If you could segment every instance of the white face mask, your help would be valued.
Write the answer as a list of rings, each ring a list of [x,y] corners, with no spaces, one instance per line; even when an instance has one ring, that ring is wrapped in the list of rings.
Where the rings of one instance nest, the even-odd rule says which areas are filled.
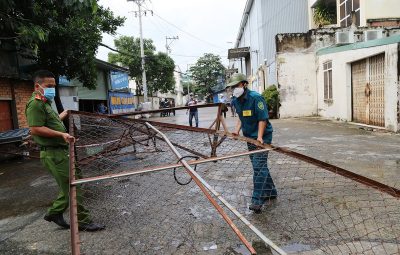
[[[243,96],[244,91],[244,88],[242,87],[239,87],[235,88],[233,92],[233,96],[236,96],[234,97],[239,98],[242,94]]]

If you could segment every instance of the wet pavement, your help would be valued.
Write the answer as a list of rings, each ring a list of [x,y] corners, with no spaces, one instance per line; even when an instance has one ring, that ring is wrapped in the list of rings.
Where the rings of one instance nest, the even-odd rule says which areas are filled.
[[[133,178],[128,178],[124,181],[111,181],[104,188],[117,184],[117,188],[106,195],[117,199],[104,204],[93,202],[90,206],[97,209],[96,219],[108,222],[108,233],[86,233],[82,235],[83,247],[90,247],[86,254],[114,254],[115,250],[124,251],[120,254],[186,254],[190,253],[203,254],[249,254],[215,212],[192,182],[189,186],[174,186],[170,173],[156,175],[156,181],[149,175]],[[354,125],[316,118],[293,119],[271,120],[275,130],[273,143],[328,162],[398,188],[400,187],[400,135],[384,132],[371,132]],[[69,233],[42,219],[47,207],[56,196],[57,188],[55,182],[41,166],[39,160],[17,160],[0,164],[0,254],[69,254]],[[272,222],[267,218],[249,214],[243,195],[248,198],[251,182],[251,172],[241,176],[247,181],[235,204],[246,216],[264,226],[266,232],[277,240],[283,240],[276,231],[283,228],[281,224],[272,224],[272,230],[268,231],[268,227]],[[269,209],[271,216],[278,217],[284,211],[295,216],[297,209],[307,216],[301,207],[301,203],[288,207],[286,201],[291,201],[293,194],[283,192],[281,200]],[[283,242],[286,251],[293,253],[309,252],[312,248],[299,238],[298,242]],[[200,127],[209,127],[215,118],[215,112],[208,109],[199,109]],[[151,119],[180,124],[187,124],[187,116],[184,111],[179,111],[175,117],[155,118]],[[218,187],[218,183],[222,181],[218,175],[213,175],[206,166],[201,171],[216,188],[223,192],[223,187]],[[290,190],[299,185],[298,171],[289,182],[284,177],[279,185]],[[260,254],[271,254],[270,250],[251,237]],[[126,240],[125,247],[104,246],[100,243],[111,243],[114,237],[120,244],[122,239]],[[339,204],[348,194],[336,196],[332,195],[323,198]],[[228,114],[226,122],[231,129],[234,125],[235,119]],[[114,216],[128,218],[118,222],[109,221]],[[282,171],[286,165],[275,160]],[[103,196],[101,192],[97,191],[96,196]],[[181,200],[189,195],[190,200]],[[290,208],[296,208],[290,213]],[[232,202],[237,198],[231,197]]]

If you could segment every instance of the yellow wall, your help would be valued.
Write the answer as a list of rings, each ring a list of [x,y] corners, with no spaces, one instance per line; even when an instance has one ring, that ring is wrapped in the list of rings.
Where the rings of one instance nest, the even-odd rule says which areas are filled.
[[[366,1],[365,18],[366,20],[370,19],[389,18],[400,18],[400,0],[360,0],[362,3],[362,1]]]
[[[368,19],[391,18],[400,18],[400,0],[360,0],[360,26],[366,26]],[[337,21],[339,27],[340,25],[340,18],[339,14],[340,10],[340,0],[336,0],[337,4]]]

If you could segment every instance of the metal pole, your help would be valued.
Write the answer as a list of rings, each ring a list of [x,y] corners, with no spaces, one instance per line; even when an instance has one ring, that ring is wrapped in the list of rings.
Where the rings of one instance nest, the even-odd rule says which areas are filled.
[[[256,251],[243,235],[237,227],[229,217],[224,211],[220,205],[215,201],[207,191],[205,187],[210,191],[214,191],[208,183],[206,183],[204,179],[194,171],[192,167],[188,164],[186,160],[182,159],[181,155],[176,149],[165,135],[149,123],[146,123],[147,125],[163,137],[165,141],[169,146],[175,155],[179,158],[181,163],[186,169],[188,173],[192,178],[207,198],[212,204],[228,224],[247,248],[251,254],[256,254]]]
[[[185,160],[181,160],[182,165],[188,170],[188,172],[196,183],[196,185],[199,181],[198,185],[201,189],[202,185],[203,185],[229,209],[233,213],[246,225],[258,236],[270,247],[278,253],[282,255],[286,255],[286,252],[284,251],[275,244],[253,225],[242,215],[230,204],[216,191],[197,173],[195,172]],[[173,151],[178,157],[181,157],[179,153],[173,146],[167,137],[161,132],[149,123],[145,123],[163,137],[164,139]],[[252,252],[250,249],[253,249],[250,244],[245,246]],[[238,232],[235,231],[239,236]],[[231,226],[233,229],[232,225]]]
[[[138,6],[139,12],[138,14],[139,18],[140,36],[140,40],[141,58],[142,76],[143,88],[144,98],[144,102],[148,102],[147,87],[146,75],[145,66],[145,58],[144,51],[143,38],[142,25],[142,21],[141,16],[142,18],[141,5],[142,1],[141,0],[137,0],[136,2]]]
[[[154,167],[148,168],[144,168],[140,170],[132,170],[114,174],[108,174],[100,176],[84,178],[73,181],[70,185],[75,185],[93,182],[96,181],[125,177],[141,174],[166,170],[181,167],[180,163],[175,164],[165,165]],[[270,151],[273,149],[262,149],[258,150],[250,151],[228,155],[217,157],[212,157],[205,159],[186,161],[190,165],[197,165],[215,161],[233,158],[250,155],[257,153]]]
[[[70,224],[71,246],[71,251],[72,255],[79,255],[80,253],[79,228],[78,230],[77,206],[77,189],[76,185],[71,185],[75,180],[75,150],[74,145],[76,144],[70,141],[69,148],[69,178],[70,183],[69,187],[70,191],[69,197],[70,207],[69,205],[70,213]],[[69,131],[70,135],[74,136],[74,132],[73,117],[71,113],[69,113]]]

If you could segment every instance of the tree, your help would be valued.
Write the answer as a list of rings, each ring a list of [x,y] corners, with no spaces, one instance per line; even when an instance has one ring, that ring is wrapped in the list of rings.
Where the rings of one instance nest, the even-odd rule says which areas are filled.
[[[175,81],[174,74],[175,65],[173,59],[164,53],[160,52],[156,53],[156,49],[151,39],[143,39],[145,59],[146,63],[145,65],[148,91],[151,94],[157,92],[165,93],[174,90]],[[142,69],[141,66],[140,39],[128,36],[122,36],[114,40],[114,43],[119,53],[109,53],[108,58],[110,63],[119,63],[129,68],[130,77],[134,77],[137,84],[136,94],[143,95]]]
[[[15,42],[18,48],[24,47],[34,51],[32,57],[36,59],[38,64],[38,68],[48,69],[56,75],[58,83],[58,77],[63,75],[70,79],[77,78],[85,86],[92,89],[96,87],[96,76],[95,55],[98,47],[102,39],[102,32],[107,33],[114,34],[118,26],[122,25],[125,19],[120,17],[115,17],[111,11],[100,6],[96,0],[87,0],[83,1],[79,0],[43,0],[39,1],[23,0],[3,0],[0,5],[1,10],[6,10],[0,12],[0,29],[6,36],[15,38]],[[56,100],[57,107],[59,112],[64,110],[58,96]]]
[[[224,73],[226,68],[222,65],[220,57],[216,55],[210,53],[206,53],[206,54],[198,59],[195,65],[190,68],[190,74],[193,79],[199,87],[199,93],[205,94],[212,93],[211,88],[218,84],[218,78],[225,74]]]
[[[313,19],[316,26],[320,27],[336,23],[336,3],[329,3],[322,1],[318,1],[316,5],[313,10]]]

